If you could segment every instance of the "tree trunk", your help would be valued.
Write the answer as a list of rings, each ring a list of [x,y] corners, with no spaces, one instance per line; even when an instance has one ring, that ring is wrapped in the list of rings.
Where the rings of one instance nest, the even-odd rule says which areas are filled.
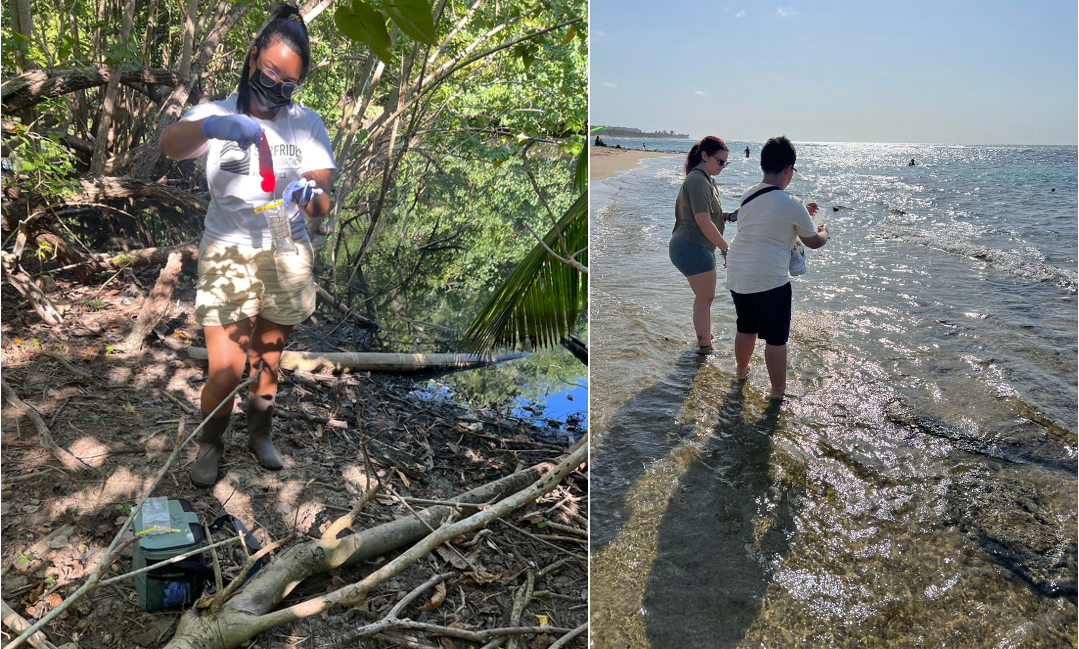
[[[191,66],[189,77],[181,80],[174,89],[159,115],[157,127],[142,155],[136,163],[132,173],[134,177],[146,178],[151,176],[160,158],[160,149],[158,144],[165,129],[178,121],[192,88],[224,37],[247,9],[247,4],[237,2],[232,5],[224,18],[220,21],[207,33]]]
[[[198,0],[188,0],[187,12],[184,23],[182,37],[183,41],[182,48],[181,60],[178,71],[179,78],[187,80],[190,75],[190,70],[192,51],[195,35],[195,21],[198,14]]]
[[[30,0],[12,0],[11,9],[12,28],[14,33],[30,38],[33,38],[33,31],[32,14],[30,4]],[[21,73],[26,70],[28,66],[28,62],[25,56],[25,51],[23,45],[19,44],[16,47],[16,57],[17,73]]]
[[[144,339],[163,317],[167,311],[177,279],[182,267],[181,256],[178,252],[172,252],[153,289],[143,304],[135,326],[126,338],[125,351],[129,353],[137,353],[142,351]]]
[[[113,141],[112,132],[114,116],[117,107],[122,64],[115,64],[111,70],[111,77],[106,90],[101,117],[96,132],[94,150],[91,160],[90,174],[95,175],[100,175],[104,166],[109,145]],[[136,0],[127,0],[122,20],[120,42],[126,45],[131,32]]]

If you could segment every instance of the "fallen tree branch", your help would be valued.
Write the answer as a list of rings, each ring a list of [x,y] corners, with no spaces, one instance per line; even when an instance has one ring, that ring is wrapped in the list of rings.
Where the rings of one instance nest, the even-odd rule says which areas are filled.
[[[36,411],[20,399],[14,390],[6,381],[0,380],[3,395],[17,412],[28,417],[41,437],[42,445],[49,449],[66,468],[71,471],[78,471],[91,468],[89,464],[76,457],[58,445],[54,440],[49,429]]]
[[[566,554],[579,560],[587,561],[588,560],[581,557],[538,536],[521,529],[514,525],[505,521],[498,521],[507,527],[517,532],[552,548],[562,553]]]
[[[6,81],[0,94],[0,101],[6,114],[13,114],[47,99],[77,91],[107,85],[112,78],[113,72],[110,66],[100,66],[69,69],[32,70]],[[177,82],[177,75],[169,70],[153,68],[142,68],[132,69],[120,67],[120,82],[126,85],[140,83],[152,86],[160,85],[174,87]]]
[[[334,541],[340,532],[352,525],[354,520],[359,514],[363,507],[373,499],[381,488],[381,484],[377,483],[365,490],[357,500],[351,511],[340,517],[327,528],[322,537],[323,541]]]
[[[455,497],[460,502],[497,503],[457,523],[447,522],[458,514],[450,508],[435,506],[418,513],[437,530],[433,534],[409,516],[332,541],[317,539],[294,546],[261,570],[215,615],[201,615],[196,611],[184,612],[176,632],[166,649],[233,649],[259,632],[339,606],[349,606],[365,597],[372,587],[383,583],[448,539],[484,526],[552,489],[583,462],[587,455],[587,445],[581,445],[553,469],[550,464],[537,465]],[[361,581],[324,596],[299,603],[277,611],[272,610],[304,579],[381,555],[418,540],[416,545]]]
[[[316,283],[316,294],[325,302],[343,314],[346,318],[351,317],[367,329],[372,330],[377,330],[382,327],[373,321],[353,312],[352,308],[347,306],[335,299],[324,289]]]
[[[0,600],[0,606],[2,606],[2,614],[0,614],[0,619],[4,625],[16,632],[21,632],[30,627],[30,623],[20,616],[10,607],[6,601]],[[57,649],[56,646],[47,640],[43,633],[37,631],[29,639],[30,644],[39,649]]]
[[[518,627],[520,624],[520,620],[525,608],[531,603],[535,582],[535,574],[532,569],[528,569],[526,575],[526,583],[522,585],[514,598],[509,621],[512,627]],[[507,644],[507,649],[518,649],[520,639],[515,636],[510,638]]]
[[[336,645],[345,646],[356,640],[369,638],[378,633],[397,628],[405,621],[398,618],[399,613],[425,591],[448,578],[453,577],[456,573],[451,572],[434,575],[422,584],[411,591],[392,608],[383,619],[346,634]]]
[[[473,354],[413,354],[366,352],[307,352],[285,351],[281,354],[279,365],[282,369],[308,371],[324,367],[330,367],[337,370],[345,369],[392,372],[414,372],[471,368],[525,357],[529,354],[509,354],[489,356]],[[207,360],[208,356],[205,348],[191,346],[188,350],[189,358],[196,360]]]
[[[347,430],[348,426],[346,422],[339,420],[318,416],[300,412],[291,411],[280,408],[275,408],[274,414],[283,418],[298,420],[303,420],[321,424],[330,427],[340,429]]]
[[[82,371],[75,367],[61,355],[55,352],[48,350],[42,350],[42,353],[52,358],[61,364],[66,369],[81,379],[88,381],[92,381],[94,377],[90,374]]]
[[[548,648],[550,649],[561,649],[567,645],[572,640],[588,629],[588,623],[587,621],[564,635],[557,641]]]
[[[45,323],[54,326],[62,324],[63,320],[62,316],[44,292],[23,272],[16,272],[17,263],[15,255],[3,251],[0,255],[4,278],[24,297],[29,300],[35,310]]]
[[[150,294],[144,301],[135,325],[125,340],[125,353],[137,353],[142,351],[145,338],[157,324],[166,314],[182,266],[180,253],[172,252],[169,256],[166,265],[161,271],[153,289]]]
[[[334,592],[285,609],[259,616],[256,622],[261,631],[339,606],[352,606],[360,602],[371,589],[389,579],[449,539],[488,525],[551,490],[582,463],[587,458],[587,446],[582,446],[573,454],[564,459],[553,471],[528,487],[480,512],[460,521],[443,525],[405,552],[361,581]]]

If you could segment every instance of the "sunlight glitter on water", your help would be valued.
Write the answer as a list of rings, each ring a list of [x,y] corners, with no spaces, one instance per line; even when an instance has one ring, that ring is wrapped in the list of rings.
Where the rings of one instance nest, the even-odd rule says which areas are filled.
[[[728,351],[702,361],[692,358],[691,293],[665,256],[671,207],[682,176],[678,159],[656,159],[614,181],[622,189],[592,215],[593,391],[592,525],[594,630],[606,627],[594,647],[763,646],[983,646],[1008,645],[1022,626],[1028,646],[1054,646],[1075,635],[1076,441],[1075,165],[1057,165],[1056,155],[1075,161],[1075,148],[1032,148],[1027,166],[1014,164],[1017,148],[809,145],[800,148],[798,171],[807,170],[793,193],[821,203],[834,240],[808,256],[809,273],[795,281],[787,402],[775,414],[763,416],[767,379],[760,354],[740,399],[731,398],[733,359]],[[712,330],[730,345],[735,319],[720,276]],[[718,178],[725,208],[756,179],[746,164]],[[1072,220],[1053,233],[1043,224],[1070,210]],[[897,165],[895,158],[918,158],[919,169]],[[683,466],[687,439],[700,440]],[[990,551],[992,547],[1010,547],[1008,558]],[[1036,514],[1022,513],[1017,504],[1025,501]]]

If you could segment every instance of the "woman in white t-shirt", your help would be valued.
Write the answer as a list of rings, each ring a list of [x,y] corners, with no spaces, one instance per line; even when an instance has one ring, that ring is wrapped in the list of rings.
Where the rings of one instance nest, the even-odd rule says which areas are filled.
[[[330,208],[329,187],[335,167],[327,134],[318,114],[291,102],[310,66],[310,46],[304,21],[295,8],[283,4],[273,10],[249,47],[237,92],[224,100],[196,105],[161,135],[160,146],[164,154],[178,161],[197,157],[203,162],[211,195],[200,252],[196,321],[203,325],[209,360],[208,378],[201,395],[202,417],[215,413],[201,433],[197,458],[190,475],[198,486],[213,486],[224,449],[222,441],[232,409],[232,400],[213,413],[238,384],[248,361],[254,373],[262,362],[263,372],[248,394],[248,445],[264,468],[281,469],[285,462],[271,442],[273,404],[276,396],[278,363],[292,328],[309,317],[316,307],[312,268],[313,251],[305,230],[305,219],[323,218]],[[275,258],[265,214],[253,211],[283,197],[298,255]],[[262,191],[256,145],[265,137],[272,155],[275,181],[273,194]]]

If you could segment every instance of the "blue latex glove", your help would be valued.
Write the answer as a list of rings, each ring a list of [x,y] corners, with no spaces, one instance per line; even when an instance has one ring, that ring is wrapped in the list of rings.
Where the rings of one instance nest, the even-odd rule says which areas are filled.
[[[187,585],[182,582],[170,582],[164,591],[164,600],[163,602],[165,607],[171,607],[183,605],[186,601],[187,597]]]
[[[303,179],[291,182],[285,189],[283,195],[286,207],[295,202],[299,206],[306,205],[316,197],[322,194],[322,190],[316,187],[317,183],[313,180]]]
[[[221,116],[210,116],[202,122],[202,132],[208,139],[230,140],[235,142],[243,149],[260,142],[262,138],[262,129],[252,118],[241,114]]]

